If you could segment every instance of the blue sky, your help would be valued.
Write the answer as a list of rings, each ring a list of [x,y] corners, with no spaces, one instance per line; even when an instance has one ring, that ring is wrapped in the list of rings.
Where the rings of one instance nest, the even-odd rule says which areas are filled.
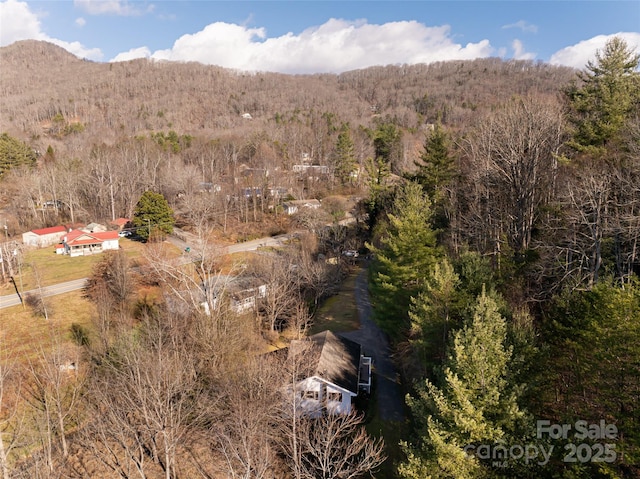
[[[39,39],[58,44],[80,57],[102,62],[121,61],[141,57],[180,61],[195,61],[243,70],[279,71],[286,73],[340,72],[375,65],[425,63],[448,60],[493,57],[537,60],[581,68],[614,34],[621,34],[630,45],[640,51],[640,1],[368,1],[228,1],[100,0],[36,1],[4,0],[0,3],[0,46],[22,39]]]

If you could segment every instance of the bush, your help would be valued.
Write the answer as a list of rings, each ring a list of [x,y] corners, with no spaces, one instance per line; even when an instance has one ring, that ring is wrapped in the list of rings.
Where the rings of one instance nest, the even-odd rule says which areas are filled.
[[[79,346],[88,346],[90,343],[89,334],[87,329],[81,325],[77,323],[72,323],[70,327],[71,336],[73,341]]]

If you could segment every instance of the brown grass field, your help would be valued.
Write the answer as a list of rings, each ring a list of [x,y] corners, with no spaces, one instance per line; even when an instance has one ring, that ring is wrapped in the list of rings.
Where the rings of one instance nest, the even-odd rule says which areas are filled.
[[[71,325],[75,323],[91,331],[91,318],[94,313],[94,305],[84,297],[81,290],[45,298],[49,320],[34,314],[30,306],[17,306],[0,310],[0,331],[2,346],[9,357],[19,361],[27,360],[48,344],[53,344],[54,337],[61,345],[71,344],[72,338],[70,331]],[[73,258],[63,255],[56,255],[52,247],[27,251],[21,273],[22,279],[16,277],[16,282],[23,292],[37,287],[36,273],[40,275],[41,287],[90,276],[93,266],[105,257],[99,254]],[[124,238],[120,240],[120,245],[134,263],[144,261],[142,254],[147,245]],[[12,284],[7,284],[0,290],[0,294],[11,294],[15,292]],[[175,247],[165,242],[170,254],[180,254]]]
[[[0,333],[2,337],[3,347],[8,358],[21,362],[36,358],[42,348],[46,350],[48,345],[71,343],[72,339],[70,331],[71,325],[76,323],[90,330],[94,307],[83,295],[82,291],[76,291],[62,295],[45,298],[49,315],[48,321],[43,317],[34,315],[32,310],[28,307],[17,306],[0,310]]]
[[[55,254],[55,248],[51,246],[46,248],[28,250],[25,254],[23,263],[16,280],[21,290],[29,290],[37,287],[37,276],[40,277],[41,286],[46,286],[89,276],[94,265],[104,258],[99,254],[88,256],[70,257],[66,255]],[[145,246],[144,244],[130,240],[122,237],[119,242],[122,249],[132,258],[140,257]],[[0,294],[10,294],[14,292],[11,285],[0,290]]]

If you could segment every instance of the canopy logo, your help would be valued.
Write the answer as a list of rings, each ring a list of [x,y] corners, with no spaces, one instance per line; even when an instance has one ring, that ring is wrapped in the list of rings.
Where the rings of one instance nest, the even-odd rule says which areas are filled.
[[[575,463],[598,462],[612,463],[617,459],[616,446],[614,442],[618,437],[618,430],[615,424],[610,424],[603,420],[598,423],[590,423],[580,420],[572,424],[555,424],[547,420],[537,420],[536,425],[536,441],[526,444],[516,444],[508,445],[502,442],[490,444],[469,445],[465,446],[464,450],[468,457],[491,462],[493,467],[507,467],[517,462],[523,462],[527,465],[534,464],[541,466],[548,464],[556,447],[560,446],[563,441],[568,441],[563,445],[561,461],[568,463]]]

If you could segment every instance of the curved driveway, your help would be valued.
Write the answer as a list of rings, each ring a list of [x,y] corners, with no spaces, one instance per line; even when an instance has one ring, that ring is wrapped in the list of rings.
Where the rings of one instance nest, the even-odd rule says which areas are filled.
[[[379,416],[383,421],[395,421],[400,422],[404,420],[404,401],[399,381],[399,376],[391,359],[391,352],[388,340],[386,336],[375,323],[372,318],[372,311],[367,282],[367,271],[365,267],[356,278],[355,296],[360,322],[360,328],[356,331],[341,333],[345,337],[361,344],[364,350],[365,354],[373,358],[374,370],[375,391],[377,395],[377,404]]]

